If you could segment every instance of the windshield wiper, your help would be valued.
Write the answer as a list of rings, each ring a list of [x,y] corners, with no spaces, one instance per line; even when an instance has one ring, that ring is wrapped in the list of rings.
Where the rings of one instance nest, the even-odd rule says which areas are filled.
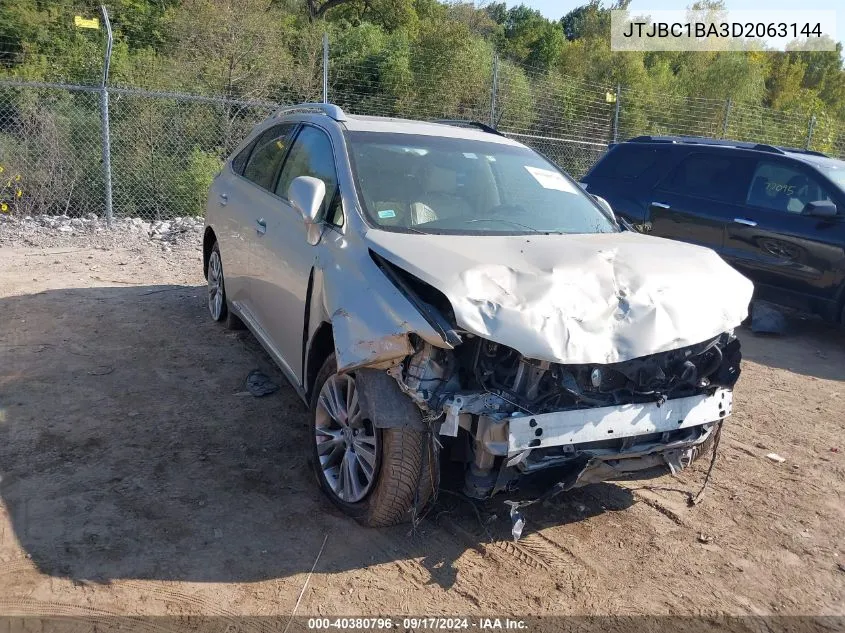
[[[486,222],[500,222],[527,229],[533,233],[544,234],[556,231],[542,231],[533,227],[517,222],[510,220],[498,218],[471,218],[473,219],[466,220],[465,223]]]

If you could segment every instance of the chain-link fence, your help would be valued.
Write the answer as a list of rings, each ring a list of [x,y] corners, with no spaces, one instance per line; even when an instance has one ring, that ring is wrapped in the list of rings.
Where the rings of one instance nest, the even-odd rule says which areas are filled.
[[[657,94],[641,87],[607,86],[575,79],[502,60],[481,50],[465,59],[460,67],[445,56],[403,60],[372,58],[350,62],[342,52],[323,51],[319,35],[310,34],[302,40],[308,49],[301,67],[284,69],[286,84],[275,90],[273,102],[216,96],[213,92],[236,93],[231,82],[206,72],[201,85],[187,93],[186,74],[158,77],[153,66],[144,87],[132,87],[123,80],[98,85],[96,64],[88,58],[92,85],[51,84],[0,77],[0,209],[17,214],[107,215],[108,209],[107,182],[111,183],[113,216],[155,220],[203,213],[207,187],[223,160],[255,124],[270,114],[279,104],[327,98],[352,113],[425,119],[452,118],[481,121],[536,149],[579,178],[602,156],[610,142],[644,134],[707,136],[813,149],[845,157],[845,131],[830,119],[789,114],[747,103]],[[108,97],[108,123],[104,116],[104,92]],[[169,85],[182,91],[162,91]],[[330,62],[323,68],[324,53]]]

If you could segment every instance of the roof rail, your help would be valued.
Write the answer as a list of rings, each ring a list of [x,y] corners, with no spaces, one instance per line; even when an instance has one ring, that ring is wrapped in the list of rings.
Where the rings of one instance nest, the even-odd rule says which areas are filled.
[[[274,113],[273,118],[278,117],[298,112],[319,112],[338,122],[346,121],[347,117],[344,111],[338,105],[327,103],[308,102],[294,105],[282,106]]]
[[[803,154],[823,157],[828,158],[830,157],[822,152],[814,150],[799,148],[795,148],[782,146],[778,146],[778,150],[779,149],[785,152]]]
[[[489,133],[503,136],[503,134],[494,128],[488,125],[478,121],[455,119],[434,119],[430,122],[466,128],[474,128]]]
[[[825,154],[812,150],[785,147],[762,143],[746,142],[727,139],[717,139],[709,137],[679,136],[657,136],[644,135],[631,138],[628,142],[644,143],[648,142],[661,143],[682,143],[741,148],[778,154],[797,153],[827,157]]]

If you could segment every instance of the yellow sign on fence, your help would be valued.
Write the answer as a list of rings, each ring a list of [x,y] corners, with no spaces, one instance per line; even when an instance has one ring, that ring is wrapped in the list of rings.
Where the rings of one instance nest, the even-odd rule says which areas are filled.
[[[99,19],[95,17],[90,19],[81,17],[77,15],[74,19],[74,23],[76,27],[80,28],[93,29],[99,29]]]

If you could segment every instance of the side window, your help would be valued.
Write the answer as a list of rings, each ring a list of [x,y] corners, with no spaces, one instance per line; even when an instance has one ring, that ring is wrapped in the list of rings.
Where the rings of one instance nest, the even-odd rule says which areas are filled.
[[[258,137],[251,142],[231,160],[231,165],[234,172],[239,175],[243,175],[244,168],[251,153],[256,144]]]
[[[670,172],[665,180],[660,184],[660,188],[670,192],[725,202],[741,202],[747,189],[747,159],[728,155],[702,152],[688,155]]]
[[[290,144],[290,136],[295,126],[294,122],[271,127],[259,136],[243,172],[243,176],[249,180],[266,189],[272,191],[275,176]]]
[[[831,200],[830,196],[822,189],[816,181],[801,170],[787,164],[771,162],[760,162],[755,171],[747,196],[747,204],[752,206],[789,213],[800,214],[808,202]]]
[[[341,197],[336,193],[334,197],[334,200],[327,216],[329,223],[340,228],[344,225],[344,218]]]
[[[623,144],[610,151],[596,166],[590,175],[601,178],[629,181],[634,181],[651,169],[665,156],[665,150],[661,150],[651,147],[644,147],[633,144]]]
[[[297,137],[282,170],[276,189],[276,194],[287,199],[287,192],[291,182],[298,176],[310,176],[320,179],[325,183],[326,193],[320,217],[326,217],[325,211],[331,208],[335,216],[337,211],[334,206],[336,196],[338,188],[336,172],[331,143],[328,137],[323,131],[311,126],[304,126]]]

